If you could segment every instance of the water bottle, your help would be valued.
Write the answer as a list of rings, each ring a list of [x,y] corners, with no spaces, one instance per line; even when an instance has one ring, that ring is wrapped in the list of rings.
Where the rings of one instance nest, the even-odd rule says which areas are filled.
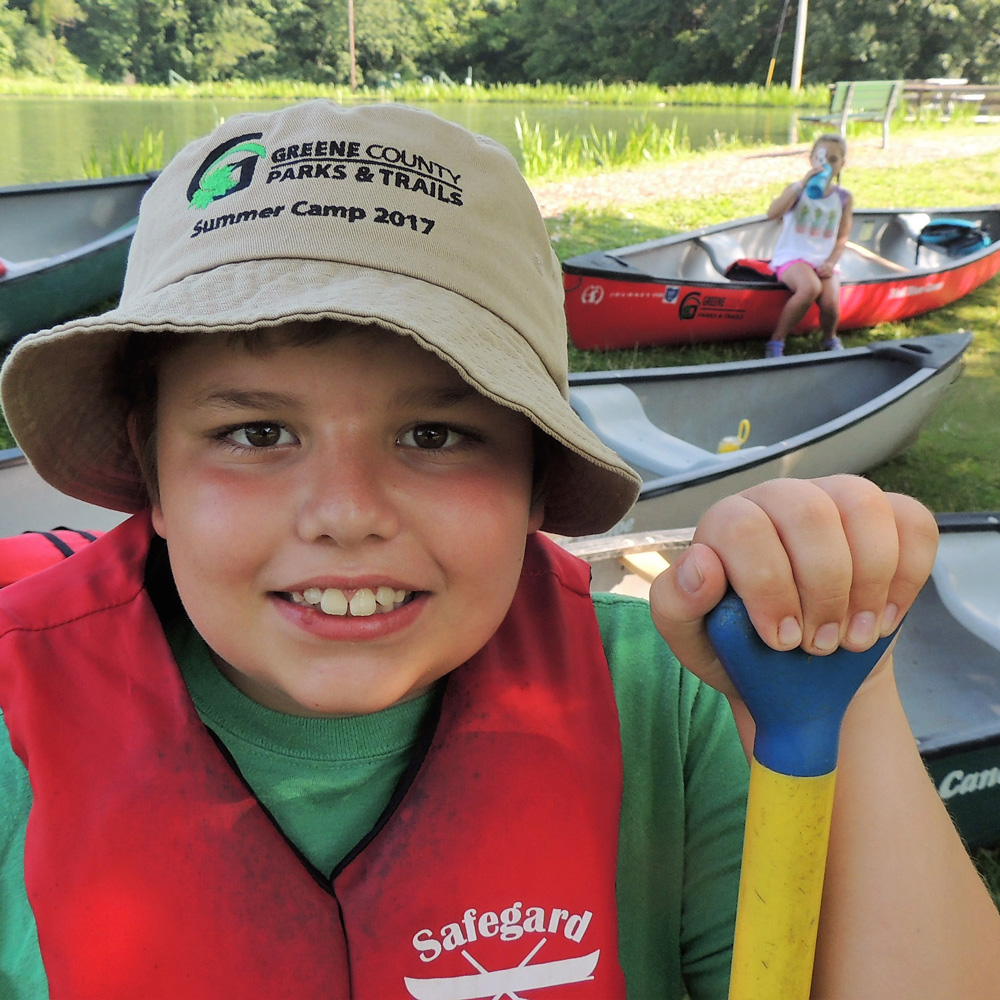
[[[816,152],[816,160],[821,166],[821,171],[810,178],[806,187],[806,196],[811,199],[819,199],[823,197],[828,183],[832,175],[832,169],[827,163],[824,149],[820,147]]]

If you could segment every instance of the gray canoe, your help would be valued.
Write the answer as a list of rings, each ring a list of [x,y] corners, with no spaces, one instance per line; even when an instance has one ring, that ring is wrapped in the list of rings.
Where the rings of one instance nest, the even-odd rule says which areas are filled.
[[[0,258],[8,269],[0,279],[0,347],[27,333],[46,328],[80,314],[119,294],[140,201],[156,174],[25,185],[0,188]]]
[[[932,574],[906,618],[894,654],[897,679],[903,705],[929,775],[970,848],[1000,846],[1000,588],[996,569],[1000,562],[1000,512],[937,514],[940,542]],[[687,528],[562,542],[566,547],[592,564],[593,590],[616,590],[642,597],[648,593],[648,581],[664,564],[655,554],[670,562],[690,543],[693,529]]]
[[[643,477],[640,500],[611,534],[694,525],[714,501],[766,480],[781,477],[808,478],[838,473],[863,473],[910,447],[947,388],[960,373],[962,356],[973,334],[960,332],[873,343],[864,347],[776,359],[681,367],[578,373],[570,375],[570,401],[587,424]],[[750,421],[750,436],[740,450],[719,454],[716,447],[723,437],[735,435],[742,420]]]

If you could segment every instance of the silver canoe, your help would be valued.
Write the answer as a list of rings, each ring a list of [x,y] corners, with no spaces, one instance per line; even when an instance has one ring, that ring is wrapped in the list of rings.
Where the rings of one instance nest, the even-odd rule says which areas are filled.
[[[932,574],[906,618],[893,656],[902,703],[930,777],[970,848],[1000,846],[1000,588],[996,568],[1000,563],[1000,512],[937,514],[940,542]],[[592,588],[596,591],[612,590],[646,598],[650,580],[689,545],[694,529],[686,528],[563,541],[564,546],[592,564]]]
[[[89,504],[64,495],[42,480],[27,462],[22,452],[15,448],[0,451],[0,537],[10,536],[28,530],[47,530],[57,527],[67,527],[86,530],[107,530],[124,520],[127,515]]]
[[[973,334],[961,332],[873,343],[865,347],[776,359],[670,368],[575,373],[570,376],[570,401],[587,424],[643,477],[640,500],[613,533],[692,526],[712,502],[773,477],[809,478],[837,473],[863,473],[910,447],[947,388],[961,372],[960,360]],[[739,450],[719,454],[716,449],[723,438],[735,436],[742,421],[749,421],[749,437]]]

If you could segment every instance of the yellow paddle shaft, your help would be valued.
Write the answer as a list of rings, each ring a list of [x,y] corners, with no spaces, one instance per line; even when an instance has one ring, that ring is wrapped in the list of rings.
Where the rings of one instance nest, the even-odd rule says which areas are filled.
[[[730,1000],[805,1000],[809,998],[830,827],[836,771],[815,777],[795,777],[775,773],[754,759],[752,763],[729,995]]]

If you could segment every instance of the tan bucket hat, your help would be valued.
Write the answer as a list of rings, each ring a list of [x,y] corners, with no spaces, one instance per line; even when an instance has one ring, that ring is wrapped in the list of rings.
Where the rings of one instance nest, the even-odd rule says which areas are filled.
[[[260,329],[289,321],[328,319],[376,325],[408,336],[441,357],[484,396],[527,416],[561,446],[552,450],[544,529],[570,535],[605,531],[624,516],[636,499],[639,481],[634,472],[584,425],[567,403],[567,351],[561,273],[536,204],[512,157],[501,145],[421,110],[398,105],[344,107],[314,99],[278,111],[236,115],[207,136],[188,145],[168,164],[143,198],[119,307],[28,336],[17,343],[0,373],[3,409],[12,432],[40,476],[66,494],[112,509],[135,512],[149,503],[127,435],[125,403],[114,389],[116,359],[127,334],[168,331],[195,334]]]

